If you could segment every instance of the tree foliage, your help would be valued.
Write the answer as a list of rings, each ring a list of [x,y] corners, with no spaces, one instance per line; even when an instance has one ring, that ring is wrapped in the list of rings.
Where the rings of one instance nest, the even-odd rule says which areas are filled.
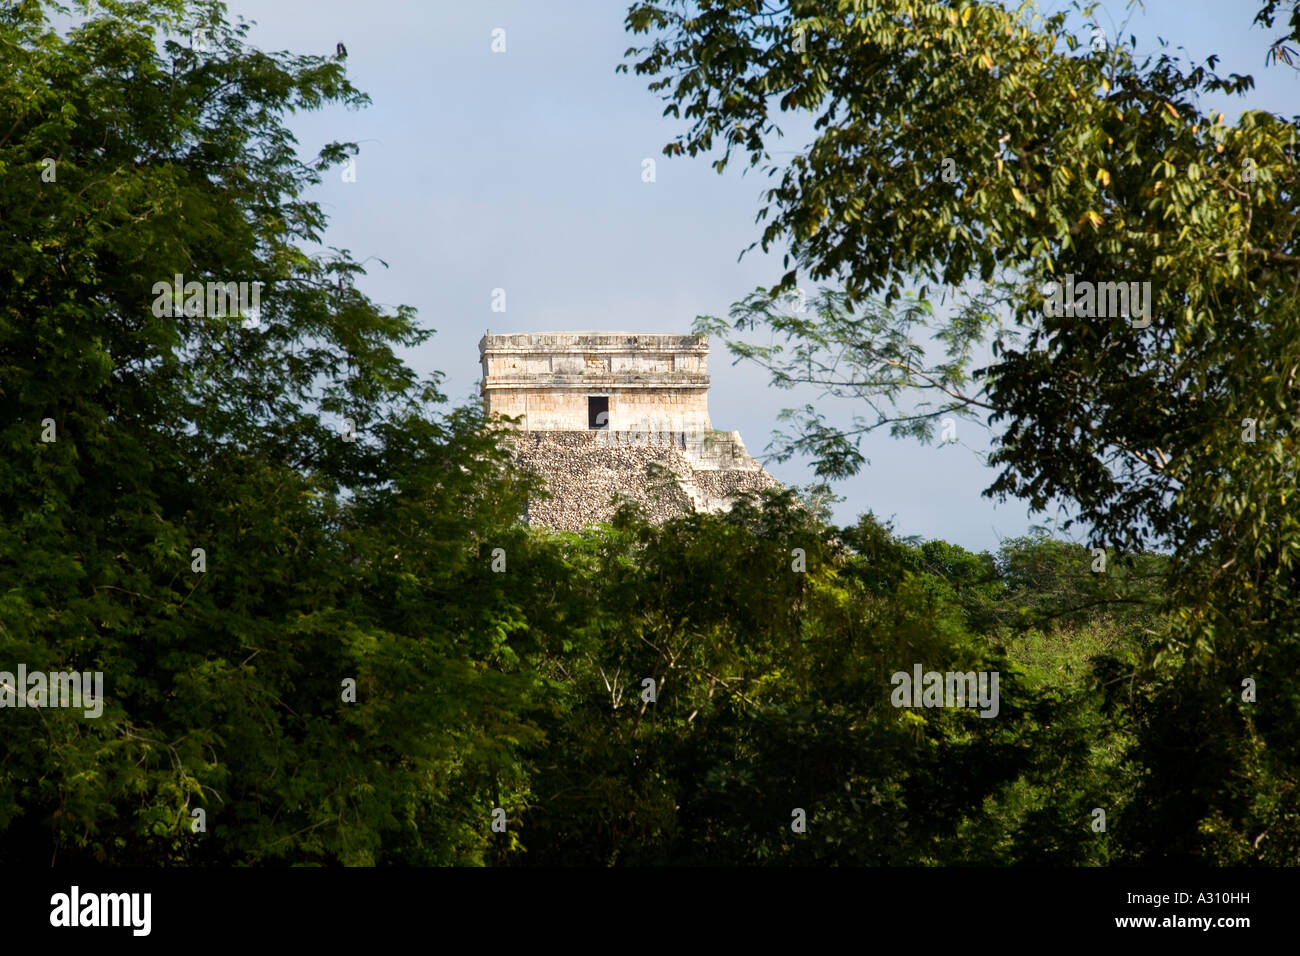
[[[4,857],[124,862],[482,861],[490,839],[478,823],[491,799],[510,802],[520,779],[512,753],[532,732],[520,718],[537,678],[512,666],[523,623],[518,603],[481,565],[484,528],[508,548],[525,491],[473,412],[443,412],[436,380],[420,381],[395,353],[426,338],[408,308],[386,313],[350,285],[360,268],[344,250],[311,255],[325,217],[303,194],[354,147],[333,143],[304,163],[282,117],[291,110],[366,103],[334,59],[251,50],[217,4],[109,2],[99,3],[64,33],[53,26],[54,3],[20,2],[0,21],[0,161],[6,278],[0,303],[0,491],[0,649],[6,668],[105,673],[105,714],[89,721],[78,710],[6,709],[0,796]],[[152,286],[177,274],[194,281],[264,282],[259,329],[240,315],[157,315]],[[356,427],[349,441],[330,422],[343,415]],[[343,680],[355,681],[358,704],[343,702]],[[194,809],[206,811],[207,832],[193,831]]]
[[[719,170],[737,151],[776,184],[764,193],[760,244],[786,244],[795,266],[773,287],[740,302],[731,316],[738,330],[767,326],[785,338],[770,348],[738,344],[740,356],[765,363],[777,385],[814,384],[838,397],[854,398],[875,409],[846,429],[815,405],[795,414],[804,426],[782,439],[785,453],[811,453],[824,475],[850,473],[863,465],[855,439],[888,423],[895,432],[928,437],[937,415],[984,412],[995,429],[992,463],[999,469],[987,494],[1024,498],[1033,509],[1067,503],[1095,543],[1128,554],[1167,549],[1172,555],[1164,588],[1179,626],[1167,630],[1128,684],[1151,772],[1142,820],[1161,820],[1148,852],[1205,860],[1294,862],[1300,858],[1300,701],[1286,670],[1300,646],[1300,620],[1295,610],[1300,521],[1295,499],[1295,409],[1300,398],[1296,120],[1248,107],[1234,121],[1200,106],[1206,94],[1247,97],[1251,77],[1217,72],[1217,59],[1187,64],[1169,52],[1139,59],[1134,39],[1073,36],[1066,12],[1043,16],[1032,3],[796,0],[777,8],[751,0],[650,0],[632,5],[626,24],[652,41],[627,51],[686,128],[664,150],[689,156],[719,148]],[[1044,282],[1149,283],[1150,313],[1045,308]],[[812,117],[815,139],[785,164],[772,161],[781,112]],[[920,326],[936,284],[958,298],[937,335],[947,354],[936,361]],[[814,281],[833,282],[809,318],[792,317],[782,307],[801,270]],[[1270,28],[1290,8],[1292,34],[1272,47],[1285,60],[1287,39],[1295,40],[1296,4],[1264,3],[1257,20]],[[1243,680],[1272,687],[1267,705],[1243,700]],[[920,299],[894,308],[910,290]]]

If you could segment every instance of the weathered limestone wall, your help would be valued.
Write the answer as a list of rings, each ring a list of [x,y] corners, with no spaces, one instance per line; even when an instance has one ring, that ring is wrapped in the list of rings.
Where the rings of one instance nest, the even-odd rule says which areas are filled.
[[[587,395],[606,395],[609,399],[608,428],[619,431],[639,430],[702,431],[710,428],[707,404],[707,390],[680,391],[664,387],[625,388],[592,386],[590,390],[581,392],[568,388],[544,388],[493,389],[489,394],[488,412],[523,419],[521,431],[584,430],[588,428]]]
[[[710,429],[707,407],[707,336],[657,334],[575,332],[487,335],[480,342],[484,400],[488,413],[522,418],[522,430],[582,430],[588,428],[588,396],[609,397],[608,427],[614,430],[655,429],[690,431]]]
[[[541,474],[552,497],[529,503],[528,521],[557,529],[575,531],[587,525],[611,519],[621,497],[639,503],[652,520],[660,521],[694,512],[716,512],[728,510],[739,493],[780,487],[778,482],[747,454],[736,432],[722,433],[706,452],[718,457],[698,457],[704,453],[698,434],[586,431],[521,433],[514,439],[518,465]],[[720,467],[723,452],[730,467]]]
[[[655,521],[693,512],[728,510],[738,493],[780,487],[747,452],[737,432],[713,431],[708,414],[707,337],[615,332],[561,332],[483,336],[480,346],[486,412],[521,419],[514,440],[519,464],[543,476],[552,498],[530,503],[529,521],[571,531],[612,517],[621,495],[638,502]],[[606,427],[590,428],[590,417],[608,401]]]

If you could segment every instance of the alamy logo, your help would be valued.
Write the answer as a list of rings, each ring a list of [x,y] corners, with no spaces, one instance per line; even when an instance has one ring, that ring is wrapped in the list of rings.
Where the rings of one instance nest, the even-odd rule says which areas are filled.
[[[176,316],[218,318],[223,317],[244,317],[244,328],[257,328],[260,324],[260,292],[263,282],[185,282],[182,274],[176,274],[171,282],[164,280],[154,284],[152,292],[156,297],[152,305],[152,313],[159,318]]]
[[[132,927],[134,936],[148,936],[151,930],[151,893],[93,893],[81,894],[78,885],[73,885],[68,893],[56,893],[51,898],[50,925],[56,927]]]
[[[1151,324],[1152,293],[1150,281],[1138,282],[1101,282],[1081,281],[1076,283],[1073,273],[1068,273],[1064,283],[1052,281],[1044,288],[1045,302],[1045,313],[1048,318],[1064,317],[1101,318],[1128,317],[1133,328],[1145,328]]]
[[[912,675],[901,671],[893,674],[890,682],[896,686],[891,695],[891,703],[896,707],[980,707],[980,717],[995,718],[999,711],[999,672],[923,672],[922,664],[916,664]]]
[[[27,707],[86,708],[83,716],[94,719],[103,715],[103,672],[34,672],[29,674],[25,664],[19,664],[16,673],[0,670],[0,708],[10,707],[19,708]]]

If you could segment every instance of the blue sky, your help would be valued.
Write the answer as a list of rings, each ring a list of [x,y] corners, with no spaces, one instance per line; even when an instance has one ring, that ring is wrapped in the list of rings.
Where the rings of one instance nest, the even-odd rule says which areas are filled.
[[[420,372],[442,371],[452,401],[476,398],[479,373],[477,342],[485,331],[616,330],[687,332],[697,314],[726,315],[731,303],[783,274],[779,256],[737,255],[760,234],[754,220],[765,178],[736,168],[718,176],[705,158],[665,158],[660,151],[679,129],[641,77],[614,73],[625,48],[645,42],[624,32],[622,0],[368,0],[233,0],[230,12],[257,22],[248,40],[260,49],[332,53],[337,41],[347,44],[349,76],[374,102],[358,113],[335,108],[290,119],[305,154],[334,139],[361,142],[354,183],[330,175],[315,194],[332,221],[325,242],[350,250],[357,259],[382,258],[357,285],[379,303],[412,305],[437,336],[407,357]],[[980,551],[1045,520],[1014,500],[1000,505],[980,495],[994,477],[976,452],[988,448],[985,429],[961,422],[957,446],[928,447],[875,434],[862,443],[871,464],[857,478],[837,484],[837,519],[846,523],[868,510],[893,521],[899,534],[938,537]],[[1263,67],[1271,32],[1251,26],[1256,0],[1151,0],[1142,11],[1116,1],[1099,5],[1098,18],[1109,34],[1126,19],[1140,50],[1155,51],[1158,35],[1198,59],[1218,52],[1221,72],[1252,73],[1258,84],[1247,105],[1290,115],[1300,111],[1300,74],[1286,67]],[[781,409],[812,398],[773,390],[759,368],[738,365],[715,343],[709,408],[715,428],[738,429],[752,453],[762,456]],[[805,484],[813,478],[805,464],[792,462],[769,469],[786,484]],[[506,289],[507,312],[491,312],[492,289]],[[492,30],[506,30],[506,53],[492,53]],[[644,158],[656,159],[656,182],[641,181]],[[1044,10],[1065,9],[1065,0],[1043,0]],[[1234,116],[1244,107],[1210,102]]]

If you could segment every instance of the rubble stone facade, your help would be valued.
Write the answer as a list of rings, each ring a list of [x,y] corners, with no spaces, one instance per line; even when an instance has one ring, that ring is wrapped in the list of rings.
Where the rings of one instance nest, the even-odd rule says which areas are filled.
[[[637,501],[657,521],[693,511],[725,511],[739,492],[778,487],[778,483],[748,453],[737,432],[713,430],[708,413],[707,340],[705,336],[623,332],[558,332],[487,335],[480,341],[483,397],[488,414],[511,417],[518,463],[543,475],[551,498],[530,503],[529,521],[569,531],[610,518],[622,497]]]

